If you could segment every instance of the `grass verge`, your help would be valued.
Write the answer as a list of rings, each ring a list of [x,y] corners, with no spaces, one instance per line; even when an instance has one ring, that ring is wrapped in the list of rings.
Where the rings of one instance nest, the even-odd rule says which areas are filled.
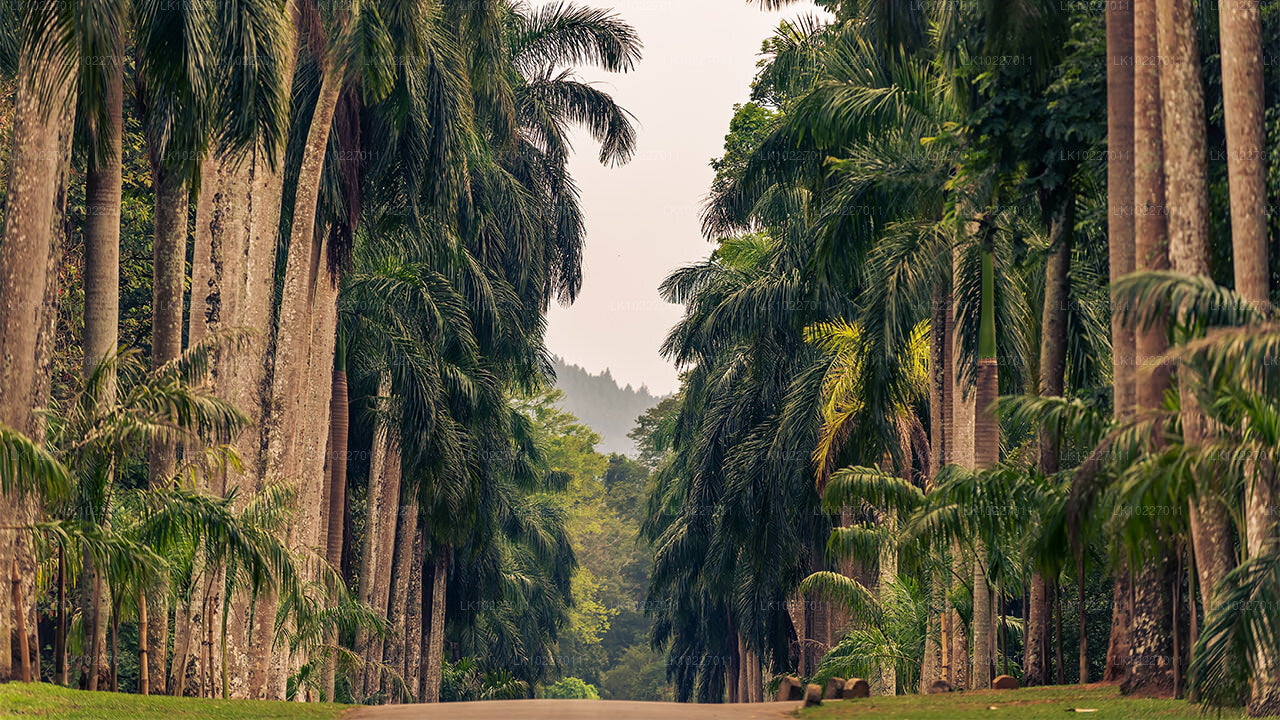
[[[1228,710],[1219,714],[1183,700],[1147,699],[1123,697],[1115,686],[1089,685],[1028,688],[1011,691],[984,691],[928,695],[911,695],[892,697],[875,697],[861,700],[825,701],[822,706],[798,711],[797,717],[807,720],[867,719],[918,720],[1037,720],[1079,718],[1083,720],[1231,720],[1245,717],[1243,710]]]
[[[349,706],[324,703],[306,703],[236,700],[229,701],[161,696],[146,697],[132,694],[72,690],[48,684],[0,683],[0,718],[39,718],[51,720],[327,720],[338,717]]]

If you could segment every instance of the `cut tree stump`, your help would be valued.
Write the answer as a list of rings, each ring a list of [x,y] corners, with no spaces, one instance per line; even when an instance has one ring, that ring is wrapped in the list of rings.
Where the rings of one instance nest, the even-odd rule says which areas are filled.
[[[869,684],[866,680],[859,678],[853,678],[846,681],[844,684],[841,696],[844,699],[849,699],[870,698],[870,688]]]
[[[822,687],[816,684],[808,684],[805,690],[804,703],[804,707],[810,707],[822,705],[822,697],[823,691]]]
[[[842,696],[842,692],[845,686],[845,679],[836,677],[832,677],[827,681],[824,694],[822,699],[840,699]]]
[[[787,676],[782,679],[779,685],[777,693],[777,699],[779,702],[804,700],[804,687],[796,677]]]
[[[992,687],[993,689],[1002,690],[1016,690],[1019,686],[1017,680],[1011,676],[1002,674],[998,676],[993,680]]]

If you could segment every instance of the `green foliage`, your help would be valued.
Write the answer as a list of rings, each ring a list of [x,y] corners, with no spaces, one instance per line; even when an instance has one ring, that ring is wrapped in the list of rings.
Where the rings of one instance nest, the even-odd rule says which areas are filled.
[[[675,700],[665,678],[665,658],[648,647],[647,642],[627,647],[612,668],[602,673],[598,687],[602,698],[610,700],[659,701],[670,701]]]
[[[544,697],[551,699],[586,699],[597,700],[599,696],[595,687],[576,677],[569,676],[561,679],[554,684],[544,689]]]

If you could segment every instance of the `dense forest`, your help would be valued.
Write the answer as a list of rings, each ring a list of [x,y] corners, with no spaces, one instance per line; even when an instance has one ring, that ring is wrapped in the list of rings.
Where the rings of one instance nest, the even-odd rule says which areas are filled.
[[[827,0],[828,15],[784,23],[766,44],[748,103],[737,106],[702,219],[713,254],[668,276],[661,296],[687,308],[662,350],[684,373],[681,389],[648,436],[659,457],[643,532],[656,548],[649,598],[656,608],[654,632],[680,700],[759,702],[789,673],[823,686],[828,678],[866,678],[874,695],[989,688],[998,673],[1031,685],[1108,681],[1130,695],[1177,697],[1261,715],[1280,713],[1280,554],[1275,517],[1277,399],[1276,240],[1280,231],[1280,70],[1280,2],[1213,1],[880,3]]]
[[[576,365],[572,365],[557,357],[555,361],[555,387],[563,393],[561,407],[577,417],[602,437],[598,448],[601,452],[626,454],[634,457],[639,447],[627,436],[634,430],[636,419],[664,398],[652,395],[644,385],[635,390],[629,385],[620,387],[607,368],[600,375],[595,375]]]
[[[610,12],[567,3],[244,1],[224,3],[7,3],[0,12],[6,174],[0,272],[0,565],[13,590],[0,593],[0,679],[52,682],[86,689],[214,697],[395,702],[535,696],[564,676],[561,643],[598,656],[600,673],[625,659],[643,668],[652,658],[625,654],[647,631],[637,604],[648,566],[617,537],[636,537],[638,501],[607,506],[603,482],[637,496],[648,472],[626,458],[597,455],[587,430],[549,406],[555,368],[543,341],[549,302],[572,303],[581,285],[584,228],[569,164],[569,134],[579,128],[597,142],[604,165],[627,163],[637,143],[633,118],[611,96],[577,78],[577,66],[627,73],[639,61],[641,44],[630,26]],[[610,684],[601,687],[637,693],[637,679]]]
[[[659,399],[557,362],[544,344],[549,304],[575,302],[582,285],[585,224],[569,162],[572,140],[589,138],[602,165],[628,163],[640,142],[635,117],[578,69],[628,73],[641,61],[641,38],[617,13],[566,2],[496,0],[228,0],[218,2],[24,0],[0,4],[3,232],[0,236],[0,573],[0,680],[135,693],[375,704],[544,697],[761,703],[790,675],[818,687],[833,678],[865,678],[878,696],[990,689],[999,674],[1028,686],[1106,681],[1133,698],[1158,696],[1255,716],[1280,714],[1280,323],[1280,0],[817,2],[826,13],[783,23],[764,43],[747,102],[736,106],[701,216],[709,257],[671,272],[656,292],[685,310],[660,349],[682,374],[678,393]]]

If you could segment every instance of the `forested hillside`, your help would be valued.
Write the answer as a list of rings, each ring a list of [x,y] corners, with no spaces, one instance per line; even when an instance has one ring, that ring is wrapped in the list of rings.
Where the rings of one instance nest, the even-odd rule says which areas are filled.
[[[630,385],[620,386],[607,368],[597,376],[578,366],[568,364],[558,356],[555,360],[556,387],[564,394],[559,406],[575,416],[601,436],[601,440],[595,449],[603,454],[622,453],[634,457],[637,451],[635,443],[627,437],[639,416],[659,402],[662,398],[651,394],[645,386],[635,389]]]

